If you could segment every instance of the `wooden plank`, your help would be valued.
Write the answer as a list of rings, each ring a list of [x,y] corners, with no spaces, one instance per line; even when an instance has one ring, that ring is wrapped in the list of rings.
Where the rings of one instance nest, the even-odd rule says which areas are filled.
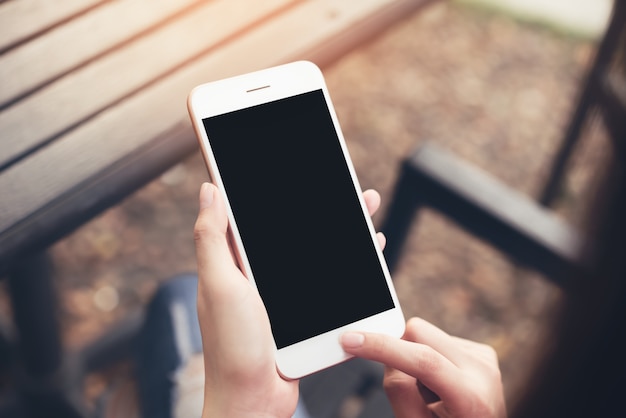
[[[370,11],[362,15],[357,19],[353,19],[348,30],[332,32],[332,36],[321,35],[319,39],[306,51],[301,51],[297,53],[315,62],[320,66],[324,66],[339,58],[348,51],[389,29],[397,22],[406,18],[414,13],[419,9],[437,0],[395,0],[391,1],[378,2],[374,10],[372,4],[366,5]],[[298,59],[298,54],[293,57],[286,57],[285,62]],[[337,10],[328,13],[338,13]]]
[[[117,45],[159,24],[169,17],[185,10],[198,0],[153,0],[149,2],[142,0],[117,0],[109,2],[82,16],[52,30],[44,36],[35,39],[0,56],[0,80],[11,80],[3,83],[0,93],[0,109],[7,103],[27,94],[92,59],[112,49]],[[34,17],[28,16],[27,21],[31,21]],[[21,4],[21,0],[13,3]]]
[[[0,4],[0,26],[2,33],[0,37],[0,51],[4,51],[12,45],[34,36],[43,31],[86,10],[93,8],[104,1],[102,0],[66,0],[60,1],[38,0],[19,0],[15,1],[10,1]]]
[[[5,165],[75,126],[192,59],[199,54],[216,46],[279,9],[291,3],[291,0],[269,0],[251,3],[245,1],[221,0],[209,3],[158,31],[135,41],[125,47],[106,56],[57,81],[0,113],[0,131],[5,136],[0,154],[0,166]]]
[[[256,32],[254,38],[247,37],[235,47],[218,51],[220,58],[209,56],[209,60],[234,60],[234,55],[244,50],[249,61],[267,62],[269,50],[272,63],[284,63],[305,57],[321,65],[329,61],[328,57],[336,58],[339,51],[346,51],[346,46],[354,46],[394,21],[408,16],[410,12],[429,2],[428,0],[350,0],[341,2],[325,0],[310,0],[278,17],[272,25],[265,25]],[[236,73],[239,69],[234,69],[224,75]],[[261,64],[252,68],[262,68]]]
[[[0,195],[9,197],[11,204],[0,205],[0,232],[77,187],[82,182],[97,175],[108,166],[156,137],[180,124],[189,125],[185,104],[186,97],[191,88],[200,83],[273,65],[296,58],[305,58],[322,43],[331,40],[391,5],[397,4],[399,0],[368,0],[351,3],[351,7],[328,0],[302,2],[272,19],[272,24],[261,25],[200,57],[159,82],[146,87],[136,94],[101,112],[47,147],[26,160],[7,169],[0,179]],[[58,161],[65,161],[59,168]],[[415,5],[423,2],[414,0]]]

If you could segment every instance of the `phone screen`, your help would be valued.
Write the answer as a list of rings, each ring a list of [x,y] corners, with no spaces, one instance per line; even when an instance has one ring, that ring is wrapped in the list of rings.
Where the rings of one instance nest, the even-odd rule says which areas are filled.
[[[279,349],[395,307],[362,211],[322,89],[314,91],[204,119],[203,124],[218,167],[257,287],[267,309],[275,341]]]

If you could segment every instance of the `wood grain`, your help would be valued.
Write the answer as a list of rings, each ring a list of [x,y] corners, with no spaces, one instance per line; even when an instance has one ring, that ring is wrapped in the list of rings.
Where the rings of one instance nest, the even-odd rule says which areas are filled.
[[[65,20],[86,10],[96,7],[104,1],[102,0],[65,0],[61,2],[56,1],[38,0],[20,0],[18,1],[11,1],[3,3],[0,8],[0,26],[2,29],[2,37],[0,37],[0,51],[4,50],[15,44],[44,31]]]
[[[197,84],[298,59],[308,59],[325,63],[340,56],[359,41],[372,36],[373,22],[379,17],[390,25],[390,9],[398,20],[407,15],[407,10],[417,8],[425,0],[368,0],[337,3],[331,0],[302,1],[272,0],[250,6],[250,2],[229,0],[211,2],[138,39],[69,74],[0,113],[0,129],[3,133],[0,162],[6,166],[0,177],[0,232],[9,237],[8,229],[19,229],[21,235],[27,235],[29,230],[47,222],[44,215],[48,206],[54,204],[55,208],[81,205],[81,187],[101,178],[105,181],[107,171],[131,154],[135,155],[154,140],[189,124],[185,103],[188,92]],[[0,241],[0,256],[4,250]]]

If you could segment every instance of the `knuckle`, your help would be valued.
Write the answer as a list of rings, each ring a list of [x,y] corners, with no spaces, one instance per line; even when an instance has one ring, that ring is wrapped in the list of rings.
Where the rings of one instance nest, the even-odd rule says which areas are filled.
[[[489,402],[483,398],[475,398],[469,410],[470,414],[469,416],[486,418],[491,417],[495,418],[498,416],[497,409],[493,403]]]
[[[479,381],[473,379],[467,381],[464,386],[466,392],[464,397],[465,401],[463,409],[468,413],[467,417],[494,418],[502,417],[503,408],[502,398],[502,387],[500,383],[493,380],[485,379]]]
[[[207,217],[200,215],[197,219],[194,225],[194,240],[197,242],[202,241],[213,235],[214,235],[214,229],[212,224]]]
[[[499,374],[500,370],[498,366],[499,361],[497,351],[492,347],[488,345],[485,346],[485,351],[487,358],[489,362]]]
[[[493,380],[501,380],[501,372],[499,366],[498,356],[496,350],[492,346],[485,344],[477,344],[477,359],[481,362],[484,373],[488,376]]]
[[[432,348],[425,345],[416,345],[415,349],[413,352],[413,361],[417,369],[422,373],[429,375],[434,375],[440,372],[443,366],[442,363],[442,356]]]
[[[490,359],[497,359],[497,353],[495,349],[490,345],[482,343],[477,342],[476,345],[478,350],[486,357]]]
[[[383,388],[385,392],[388,396],[393,398],[410,394],[413,389],[412,384],[408,382],[405,378],[397,373],[389,373],[384,376],[383,382]]]
[[[206,227],[203,223],[197,222],[196,223],[193,230],[194,234],[194,240],[197,242],[201,242],[206,235]]]

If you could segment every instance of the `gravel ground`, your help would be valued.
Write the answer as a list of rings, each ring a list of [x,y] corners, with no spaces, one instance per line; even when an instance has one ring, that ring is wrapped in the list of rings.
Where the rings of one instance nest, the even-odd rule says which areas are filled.
[[[533,25],[520,23],[502,15],[447,3],[431,6],[323,70],[363,188],[377,188],[386,200],[390,196],[401,160],[415,147],[426,140],[432,140],[525,193],[537,195],[576,98],[576,93],[596,44],[592,41],[567,37]],[[195,269],[192,229],[196,217],[198,185],[207,178],[200,155],[195,155],[54,247],[52,252],[58,266],[59,283],[64,305],[65,337],[69,345],[80,346],[130,310],[143,305],[159,282],[174,274]],[[420,315],[451,333],[494,345],[500,356],[507,396],[513,400],[534,353],[540,346],[541,336],[560,292],[536,274],[517,267],[496,250],[474,238],[432,211],[423,211],[415,223],[394,279],[406,316]],[[590,179],[602,156],[602,135],[594,130],[576,153],[575,163],[558,207],[560,214],[575,224],[581,224]],[[379,225],[386,211],[385,201],[374,222]]]

